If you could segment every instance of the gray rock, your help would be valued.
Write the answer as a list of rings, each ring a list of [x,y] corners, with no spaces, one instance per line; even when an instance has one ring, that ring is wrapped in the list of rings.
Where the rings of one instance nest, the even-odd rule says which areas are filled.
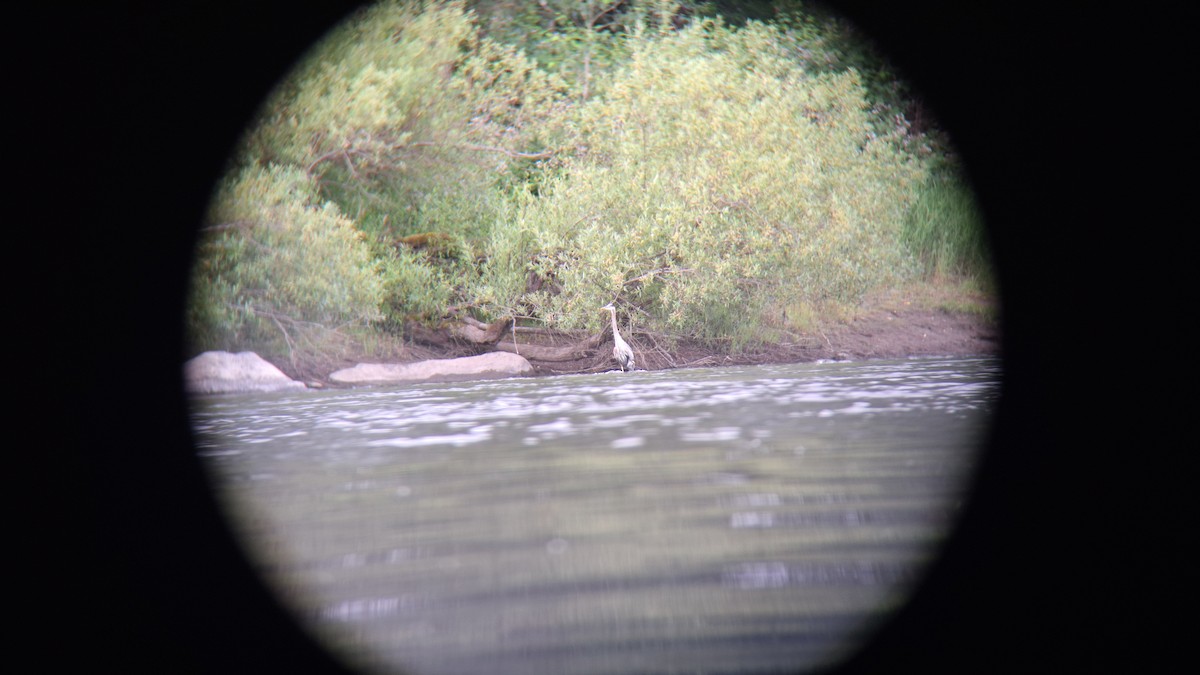
[[[436,359],[404,364],[359,364],[353,367],[336,371],[329,376],[330,380],[337,383],[357,385],[426,382],[444,382],[489,379],[526,375],[532,372],[532,366],[524,357],[506,352],[491,352],[475,356],[447,359]]]
[[[303,383],[292,380],[273,365],[252,352],[233,353],[222,351],[211,351],[200,354],[184,364],[185,387],[192,394],[261,392],[269,392],[307,389]]]

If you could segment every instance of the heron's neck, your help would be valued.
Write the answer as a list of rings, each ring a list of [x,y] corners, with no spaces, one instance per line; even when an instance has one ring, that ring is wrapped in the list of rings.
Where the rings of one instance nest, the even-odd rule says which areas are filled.
[[[614,334],[618,333],[617,324],[615,316],[615,309],[610,309],[610,315]]]

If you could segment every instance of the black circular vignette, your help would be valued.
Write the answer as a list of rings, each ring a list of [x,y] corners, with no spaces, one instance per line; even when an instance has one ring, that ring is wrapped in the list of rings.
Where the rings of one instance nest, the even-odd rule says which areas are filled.
[[[339,664],[305,635],[255,576],[225,525],[192,447],[181,380],[183,304],[194,232],[231,150],[272,85],[315,39],[355,7],[354,3],[271,2],[260,3],[166,3],[82,11],[66,19],[69,50],[56,57],[78,67],[70,86],[55,85],[46,124],[83,124],[63,154],[79,167],[80,199],[57,196],[73,254],[62,304],[73,308],[65,347],[86,354],[57,412],[70,420],[65,441],[73,446],[58,470],[67,473],[71,510],[61,524],[62,570],[48,577],[69,602],[69,631],[88,647],[45,656],[110,666],[125,672],[339,672]],[[881,2],[834,2],[888,53],[934,110],[964,159],[988,221],[1002,294],[1004,383],[992,435],[961,523],[912,601],[837,672],[1128,672],[1166,655],[1175,645],[1153,603],[1159,599],[1114,582],[1134,559],[1166,551],[1137,514],[1114,507],[1108,482],[1119,472],[1111,460],[1111,404],[1089,370],[1094,354],[1079,336],[1104,334],[1103,313],[1094,296],[1114,283],[1097,271],[1104,255],[1090,234],[1113,217],[1107,202],[1090,198],[1110,185],[1108,152],[1093,141],[1103,122],[1079,113],[1098,96],[1091,60],[1100,50],[1104,17],[1000,3]]]

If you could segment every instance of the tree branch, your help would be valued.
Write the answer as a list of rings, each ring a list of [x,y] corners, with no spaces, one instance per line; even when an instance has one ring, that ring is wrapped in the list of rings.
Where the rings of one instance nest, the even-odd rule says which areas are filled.
[[[557,362],[577,360],[586,356],[602,342],[602,334],[595,334],[585,340],[577,343],[559,347],[552,347],[526,343],[521,349],[525,357],[532,361]],[[499,342],[494,346],[497,350],[517,353],[517,345],[513,342]]]
[[[203,231],[222,231],[232,229],[239,229],[253,227],[255,223],[249,220],[240,220],[231,222],[209,225],[200,229]]]
[[[554,152],[549,150],[538,153],[527,153],[509,150],[501,147],[467,143],[445,144],[434,141],[417,141],[408,144],[403,147],[424,147],[445,145],[450,147],[454,147],[469,150],[500,153],[514,158],[525,159],[547,159],[553,156]]]

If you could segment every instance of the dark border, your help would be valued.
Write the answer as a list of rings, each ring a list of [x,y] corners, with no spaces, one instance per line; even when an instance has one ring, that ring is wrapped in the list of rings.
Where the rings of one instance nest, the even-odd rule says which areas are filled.
[[[51,413],[42,433],[51,447],[25,450],[48,460],[45,500],[70,505],[62,517],[36,517],[38,532],[51,541],[37,571],[53,588],[45,601],[59,648],[38,654],[38,662],[101,665],[123,672],[338,672],[338,665],[307,638],[257,581],[225,528],[190,444],[179,370],[183,358],[181,313],[193,233],[230,150],[264,94],[298,55],[354,4],[261,2],[126,3],[111,7],[55,8],[55,14],[16,22],[40,40],[21,54],[19,90],[31,100],[22,195],[48,223],[46,242],[33,252],[65,284],[47,301],[23,284],[18,292],[47,312],[48,334],[63,340],[35,408]],[[1114,462],[1121,413],[1092,370],[1102,357],[1087,340],[1110,333],[1100,294],[1118,298],[1102,243],[1104,227],[1129,225],[1115,220],[1119,186],[1110,173],[1121,144],[1102,97],[1111,93],[1104,65],[1114,30],[1138,31],[1127,16],[998,2],[849,2],[836,3],[878,41],[929,100],[962,152],[988,218],[1003,294],[1004,391],[995,430],[962,525],[915,599],[840,672],[1140,672],[1178,646],[1160,602],[1170,590],[1145,570],[1148,560],[1163,567],[1184,535],[1164,540],[1137,508],[1122,508],[1141,486],[1115,487],[1129,464]],[[54,264],[63,246],[71,253],[65,263]]]

